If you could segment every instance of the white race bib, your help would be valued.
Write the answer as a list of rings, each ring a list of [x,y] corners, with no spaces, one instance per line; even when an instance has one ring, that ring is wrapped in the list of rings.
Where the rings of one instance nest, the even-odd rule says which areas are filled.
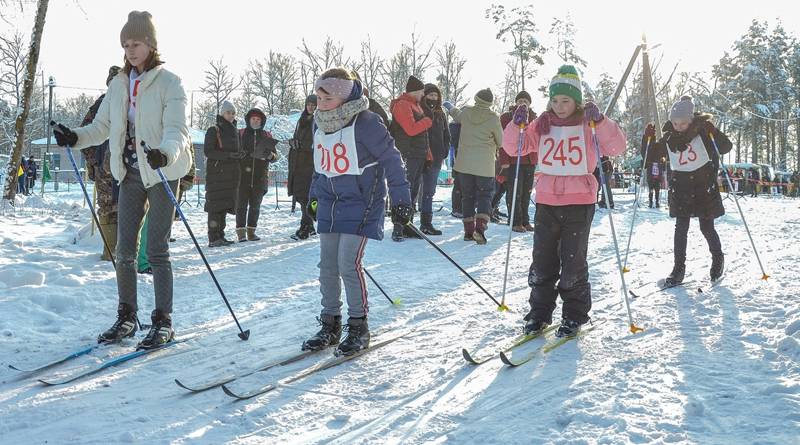
[[[560,127],[552,126],[549,134],[542,136],[539,143],[539,156],[540,168],[543,173],[556,176],[569,176],[584,175],[588,173],[586,154],[586,144],[584,138],[584,130],[583,125]]]
[[[314,137],[314,163],[315,171],[328,177],[333,177],[343,175],[359,175],[363,172],[365,168],[373,164],[368,165],[363,168],[359,168],[358,155],[355,137],[355,119],[353,124],[334,133],[330,134],[326,134],[321,129],[317,128]]]
[[[700,136],[698,134],[687,146],[686,150],[675,153],[670,149],[668,153],[670,160],[672,170],[687,172],[694,171],[711,161]]]

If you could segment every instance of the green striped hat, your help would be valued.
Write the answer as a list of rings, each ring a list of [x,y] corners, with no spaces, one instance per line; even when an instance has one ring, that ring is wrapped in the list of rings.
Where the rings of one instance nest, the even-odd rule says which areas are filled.
[[[565,95],[575,100],[578,104],[582,104],[582,86],[576,68],[572,65],[562,65],[558,70],[557,74],[553,78],[549,87],[549,95],[551,99],[556,95]]]

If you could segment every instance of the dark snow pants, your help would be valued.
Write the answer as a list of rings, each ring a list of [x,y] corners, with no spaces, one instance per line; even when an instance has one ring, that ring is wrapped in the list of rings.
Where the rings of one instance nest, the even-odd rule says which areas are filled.
[[[552,316],[559,294],[563,300],[562,317],[583,324],[589,321],[588,314],[591,308],[591,290],[587,258],[589,234],[595,211],[595,205],[552,206],[537,203],[534,218],[534,243],[532,261],[529,272],[528,283],[532,290],[529,299],[531,310],[524,320],[537,318],[552,324]]]

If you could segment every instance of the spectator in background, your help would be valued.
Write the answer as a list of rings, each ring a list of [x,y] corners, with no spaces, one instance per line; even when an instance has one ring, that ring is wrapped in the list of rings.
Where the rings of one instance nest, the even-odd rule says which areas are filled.
[[[614,210],[614,205],[611,178],[611,174],[613,170],[612,163],[609,157],[605,156],[601,156],[601,163],[597,168],[595,176],[597,176],[600,196],[599,207],[604,209],[607,207]],[[606,184],[606,191],[608,194],[608,206],[606,203],[606,198],[605,193],[603,190],[603,181]],[[603,180],[598,177],[600,169],[602,167],[603,176]]]
[[[276,162],[279,158],[276,147],[278,142],[264,127],[266,120],[265,114],[259,108],[252,108],[245,116],[246,127],[240,131],[241,141],[245,156],[239,160],[240,173],[240,182],[236,202],[236,230],[239,242],[261,240],[255,233],[260,213],[260,206],[268,187],[269,164]]]
[[[416,204],[421,184],[426,161],[429,157],[430,151],[427,131],[432,125],[432,119],[425,114],[425,110],[421,102],[424,95],[425,85],[422,81],[412,75],[408,79],[404,94],[391,101],[390,110],[392,117],[390,132],[395,140],[395,145],[402,155],[410,188],[412,206]],[[420,238],[413,230],[406,226],[395,225],[392,236],[392,240],[398,242],[402,241],[406,238]],[[413,213],[411,219],[413,223]]]
[[[312,128],[314,113],[317,108],[317,98],[316,94],[309,94],[305,101],[305,108],[297,122],[293,137],[290,141],[290,150],[288,156],[288,169],[287,190],[288,196],[293,196],[300,205],[302,215],[299,229],[292,235],[292,239],[302,240],[316,234],[313,220],[309,214],[307,208],[312,177],[314,170],[314,160],[313,133]]]
[[[108,153],[109,142],[107,139],[98,145],[85,148],[80,150],[85,159],[88,178],[93,181],[96,192],[97,205],[96,210],[101,231],[108,245],[104,247],[101,257],[102,261],[111,261],[115,254],[117,239],[117,208],[119,196],[119,183],[112,178],[110,166],[110,157]],[[92,123],[106,94],[104,92],[89,109],[79,127],[84,127]],[[109,68],[106,83],[107,87],[122,69],[118,66],[114,65]]]
[[[206,186],[204,210],[208,215],[208,247],[223,247],[235,243],[225,238],[226,214],[236,214],[236,198],[241,176],[238,163],[244,156],[236,125],[236,110],[233,104],[225,100],[221,105],[216,119],[217,123],[213,126],[207,129],[204,142],[204,151],[206,158]]]
[[[32,193],[35,193],[35,180],[37,179],[38,175],[37,165],[35,161],[33,155],[28,159],[25,179],[26,181],[26,194],[29,195]]]
[[[462,195],[460,185],[459,175],[457,171],[453,169],[457,155],[461,128],[461,123],[453,121],[448,126],[451,137],[450,160],[450,164],[452,179],[451,206],[452,206],[451,215],[456,218],[461,219],[463,218],[462,207]]]
[[[506,200],[509,217],[513,219],[512,231],[517,232],[533,231],[534,227],[530,223],[529,208],[534,182],[534,174],[536,165],[538,161],[538,156],[532,146],[526,145],[524,150],[520,156],[519,171],[519,179],[515,179],[517,171],[517,156],[520,144],[505,143],[499,153],[499,164],[507,171]],[[509,111],[501,115],[501,124],[504,129],[504,141],[506,138],[505,131],[508,125],[513,119],[515,111],[523,104],[529,109],[531,104],[531,96],[526,91],[522,91],[515,97],[515,104],[509,107]],[[535,112],[529,111],[526,126],[538,116]],[[519,132],[519,125],[512,130]],[[516,180],[516,196],[513,195]]]
[[[432,120],[432,125],[427,131],[432,160],[427,163],[423,171],[423,177],[422,186],[423,190],[420,206],[421,217],[420,230],[427,235],[442,235],[441,231],[435,228],[432,223],[433,211],[433,201],[442,164],[449,154],[450,140],[450,134],[446,115],[442,109],[442,101],[441,92],[436,84],[429,83],[425,85],[424,96],[425,107],[428,111],[428,115]]]
[[[26,194],[26,180],[27,162],[24,156],[22,156],[20,165],[18,169],[17,178],[17,193],[22,194]]]
[[[790,181],[792,185],[793,189],[791,193],[790,193],[792,197],[797,197],[800,190],[800,175],[798,175],[798,171],[794,171],[790,178]]]
[[[503,132],[499,117],[491,108],[494,97],[492,91],[488,88],[479,91],[474,97],[475,106],[466,106],[463,110],[447,102],[443,104],[451,117],[462,125],[459,141],[459,152],[454,169],[459,172],[462,197],[463,224],[465,233],[464,240],[483,244],[487,242],[485,232],[488,228],[491,211],[491,200],[494,189],[495,163],[498,148],[503,144]]]

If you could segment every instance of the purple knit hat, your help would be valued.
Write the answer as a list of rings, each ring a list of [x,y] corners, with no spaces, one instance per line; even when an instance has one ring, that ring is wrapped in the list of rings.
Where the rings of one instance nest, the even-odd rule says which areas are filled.
[[[690,122],[694,119],[694,107],[691,96],[683,96],[680,101],[673,104],[670,112],[669,119],[672,120],[679,119],[683,119]]]

